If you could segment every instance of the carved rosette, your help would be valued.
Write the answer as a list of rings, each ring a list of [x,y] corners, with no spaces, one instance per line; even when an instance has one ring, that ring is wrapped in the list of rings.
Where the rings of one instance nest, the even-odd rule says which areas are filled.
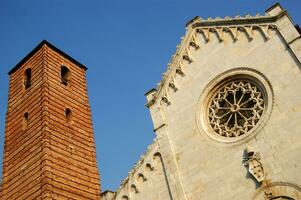
[[[237,143],[242,143],[259,132],[259,131],[265,124],[269,118],[273,105],[273,91],[270,83],[263,74],[253,69],[247,68],[234,68],[220,74],[210,81],[201,92],[196,114],[196,122],[201,134],[205,134],[215,141],[231,144]]]
[[[264,103],[263,95],[260,89],[254,84],[249,81],[245,80],[237,80],[228,83],[221,88],[216,93],[211,100],[209,108],[209,113],[208,115],[210,124],[214,132],[224,137],[238,137],[241,135],[245,134],[255,126],[260,119],[263,113],[265,104]]]

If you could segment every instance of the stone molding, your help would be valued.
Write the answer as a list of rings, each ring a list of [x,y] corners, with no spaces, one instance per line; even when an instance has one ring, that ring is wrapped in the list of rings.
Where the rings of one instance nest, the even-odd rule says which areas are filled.
[[[279,181],[280,182],[273,182],[259,188],[254,195],[252,199],[255,200],[259,200],[264,199],[268,200],[277,199],[280,197],[284,197],[288,199],[293,199],[297,200],[301,199],[301,187],[297,185],[292,183]]]
[[[195,117],[198,130],[200,134],[205,136],[205,138],[210,138],[210,140],[227,144],[240,144],[251,138],[259,132],[262,127],[266,124],[269,118],[272,111],[274,99],[274,94],[273,89],[268,79],[260,72],[251,68],[235,68],[224,72],[219,75],[208,83],[207,85],[200,94],[196,111]],[[221,137],[216,134],[214,134],[209,126],[207,118],[208,110],[208,105],[210,100],[209,96],[211,96],[219,85],[225,80],[229,78],[233,80],[237,78],[244,78],[252,80],[257,83],[259,87],[261,87],[264,92],[264,96],[265,106],[263,115],[261,119],[248,133],[240,137],[230,138]]]
[[[224,40],[225,31],[226,32],[230,33],[234,42],[239,39],[238,35],[244,32],[250,42],[254,39],[254,31],[260,31],[265,40],[269,40],[272,36],[271,32],[276,31],[287,42],[284,35],[282,34],[277,25],[277,20],[285,16],[292,22],[292,21],[287,11],[282,9],[280,5],[276,4],[270,8],[264,16],[258,15],[254,16],[248,15],[244,17],[239,16],[233,17],[226,17],[223,19],[219,17],[215,18],[216,19],[210,18],[204,20],[199,17],[196,17],[186,24],[186,32],[182,38],[181,36],[181,41],[179,45],[177,45],[176,51],[171,58],[171,62],[167,64],[167,71],[162,74],[162,80],[157,85],[157,90],[152,92],[152,97],[147,100],[147,108],[158,102],[162,105],[168,106],[172,104],[172,100],[168,97],[170,92],[175,92],[180,89],[179,87],[174,84],[179,76],[185,78],[185,69],[195,60],[191,57],[190,52],[199,50],[202,46],[196,39],[196,34],[202,34],[206,41],[206,43],[209,43],[214,35],[215,35],[221,44]],[[270,9],[279,9],[281,10],[274,14]]]
[[[138,161],[133,167],[128,174],[128,176],[124,178],[119,187],[117,188],[115,197],[120,196],[125,199],[130,197],[132,195],[139,193],[139,187],[141,186],[137,183],[139,178],[142,182],[144,182],[148,181],[148,177],[150,174],[147,175],[147,171],[152,172],[155,168],[154,160],[156,155],[159,153],[158,139],[156,137],[153,141],[153,143],[148,146],[146,152],[142,155],[141,155],[139,160]],[[151,155],[151,159],[147,158]]]

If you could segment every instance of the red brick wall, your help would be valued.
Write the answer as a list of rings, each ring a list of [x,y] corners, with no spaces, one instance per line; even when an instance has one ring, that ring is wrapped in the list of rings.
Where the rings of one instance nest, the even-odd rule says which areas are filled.
[[[100,188],[95,151],[91,113],[87,93],[86,85],[85,70],[76,65],[52,49],[44,45],[41,49],[36,52],[29,60],[10,76],[9,102],[6,123],[3,174],[3,199],[32,199],[36,198],[41,199],[98,199],[100,194]],[[68,67],[71,73],[70,80],[68,87],[61,83],[61,65]],[[30,67],[32,71],[32,84],[29,88],[25,90],[23,85],[24,73],[27,67]],[[22,129],[23,116],[25,112],[29,112],[29,118],[27,130]],[[72,110],[72,122],[68,123],[66,119],[65,113],[66,107]]]

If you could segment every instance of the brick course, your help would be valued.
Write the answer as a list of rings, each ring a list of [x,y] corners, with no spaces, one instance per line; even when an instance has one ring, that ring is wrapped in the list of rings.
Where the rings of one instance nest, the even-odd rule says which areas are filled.
[[[85,69],[72,59],[44,40],[40,45],[23,60],[21,65],[14,68],[10,74],[8,109],[6,121],[4,155],[3,174],[3,182],[1,194],[1,199],[100,199],[100,185],[96,159],[92,122],[91,111],[87,96]],[[61,83],[61,66],[65,66],[70,70],[71,76],[68,86]],[[31,85],[27,90],[24,86],[24,74],[27,67],[31,67]],[[67,107],[72,110],[72,120],[71,124],[66,120],[65,111]],[[23,129],[23,116],[26,111],[29,115],[27,128]]]

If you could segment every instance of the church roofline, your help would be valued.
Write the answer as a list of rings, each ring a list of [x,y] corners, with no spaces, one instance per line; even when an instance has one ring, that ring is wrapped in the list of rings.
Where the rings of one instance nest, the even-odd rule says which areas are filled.
[[[267,9],[265,15],[258,14],[254,16],[248,15],[244,16],[226,17],[222,18],[218,17],[214,18],[203,19],[197,16],[190,20],[186,25],[186,31],[184,35],[181,39],[180,43],[177,47],[175,52],[171,58],[166,71],[163,75],[161,81],[157,85],[156,90],[151,90],[153,95],[147,95],[147,102],[146,106],[149,107],[155,103],[159,99],[168,102],[167,94],[166,90],[168,83],[172,82],[173,75],[176,73],[177,68],[183,68],[180,64],[182,60],[188,59],[188,62],[191,61],[187,52],[189,42],[193,37],[193,32],[196,31],[197,32],[203,29],[209,30],[214,29],[215,32],[219,30],[216,29],[222,30],[225,28],[229,29],[234,27],[241,28],[247,27],[245,29],[253,26],[262,29],[263,34],[266,34],[261,26],[271,27],[279,31],[276,25],[277,21],[284,16],[285,16],[294,24],[291,18],[286,10],[278,3],[274,4],[274,5]]]
[[[270,12],[272,10],[277,7],[280,7],[281,10],[284,10],[280,3],[278,2],[276,2],[276,3],[267,9],[266,8],[266,13]]]
[[[276,20],[284,15],[288,15],[287,11],[278,3],[277,3],[272,6],[266,10],[266,14],[262,15],[258,14],[254,16],[248,15],[244,16],[240,16],[238,15],[234,17],[231,17],[227,16],[223,18],[219,17],[203,19],[198,16],[195,17],[186,23],[186,27],[190,26],[194,27],[203,26],[221,26],[226,25],[224,26],[231,25],[243,24],[260,23],[265,23],[278,21]],[[274,8],[279,7],[282,11],[276,15],[270,14],[269,14]]]
[[[87,67],[79,62],[56,47],[46,40],[44,40],[41,42],[28,54],[14,67],[7,73],[10,75],[20,68],[27,60],[35,54],[38,50],[42,48],[43,45],[45,45],[47,46],[56,52],[69,60],[85,70],[87,70]]]
[[[157,91],[157,89],[153,88],[151,88],[151,89],[147,91],[144,95],[145,96],[147,96],[149,94]]]
[[[283,10],[282,12],[275,16],[271,15],[262,15],[250,16],[252,15],[241,16],[229,17],[221,18],[217,17],[213,19],[209,18],[205,20],[198,17],[199,18],[195,18],[190,22],[189,23],[193,28],[197,27],[210,26],[223,26],[240,25],[238,24],[244,25],[258,23],[272,23],[277,21],[277,19],[287,14],[287,10]]]
[[[143,163],[145,164],[150,162],[146,159],[148,154],[151,153],[157,153],[158,145],[158,140],[156,136],[150,146],[149,144],[146,150],[140,157],[140,158],[134,165],[128,173],[128,174],[122,181],[118,188],[116,189],[115,194],[118,194],[121,190],[122,192],[122,188],[126,186],[126,185],[130,180],[130,183],[134,183],[133,179],[132,181],[133,176],[138,174],[142,171],[139,171],[139,166],[140,168]]]

